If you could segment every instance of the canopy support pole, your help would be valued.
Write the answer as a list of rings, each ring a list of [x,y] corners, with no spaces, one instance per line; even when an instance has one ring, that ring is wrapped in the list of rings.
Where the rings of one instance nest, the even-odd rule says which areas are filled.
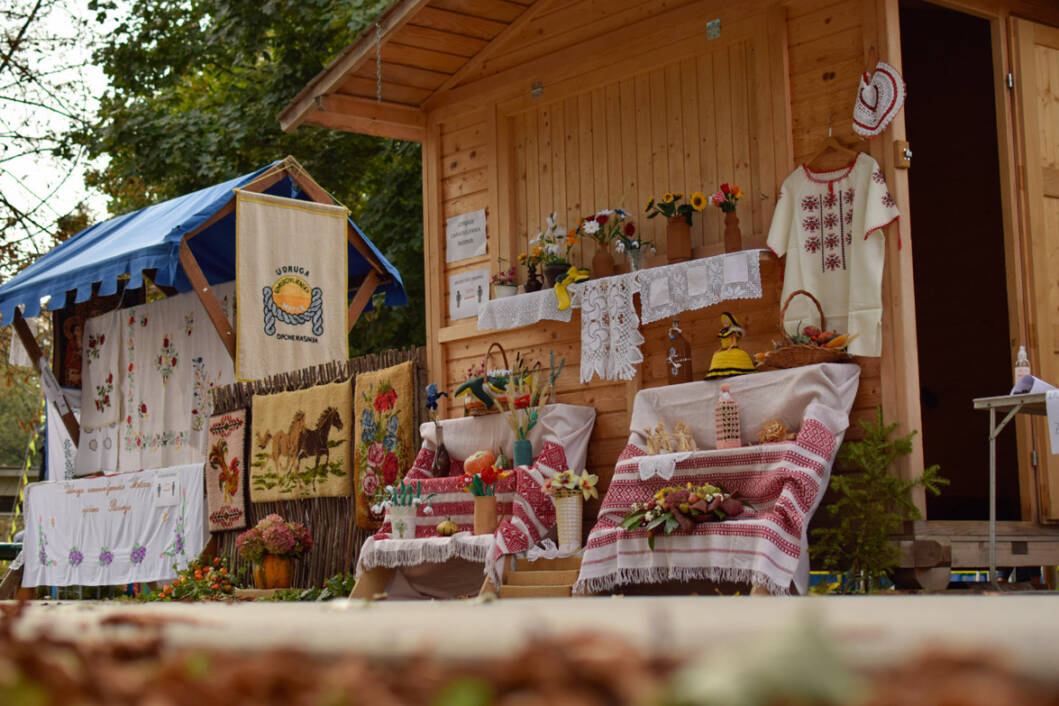
[[[375,270],[370,270],[355,295],[349,306],[347,314],[347,325],[350,332],[359,318],[379,284],[380,280]]]
[[[39,345],[24,319],[20,310],[16,307],[14,311],[13,327],[30,358],[38,368],[38,375],[46,375],[40,368],[42,364],[43,354]],[[60,413],[64,424],[75,447],[79,445],[79,423],[64,398],[61,403],[57,400],[51,401]],[[61,387],[58,394],[62,395]]]
[[[194,233],[183,237],[180,246],[180,263],[194,290],[233,361],[236,355],[236,341],[233,327],[226,316],[220,303],[210,287],[201,269],[188,244],[188,240]]]

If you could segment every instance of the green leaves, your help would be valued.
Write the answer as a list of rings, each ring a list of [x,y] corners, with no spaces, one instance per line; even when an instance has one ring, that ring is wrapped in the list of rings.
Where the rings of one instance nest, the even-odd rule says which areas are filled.
[[[889,438],[897,428],[897,423],[884,424],[881,406],[875,422],[860,422],[865,434],[863,440],[845,443],[838,453],[839,465],[853,469],[853,473],[832,475],[830,487],[838,498],[826,507],[826,515],[834,523],[813,530],[814,543],[810,548],[812,556],[820,561],[825,570],[843,572],[841,592],[855,592],[861,585],[867,591],[881,589],[881,579],[895,568],[899,560],[899,551],[890,537],[900,532],[905,521],[920,519],[921,514],[911,499],[910,491],[918,486],[936,496],[949,481],[941,476],[937,464],[926,469],[921,477],[904,481],[887,470],[898,457],[910,453],[915,432],[895,439]]]

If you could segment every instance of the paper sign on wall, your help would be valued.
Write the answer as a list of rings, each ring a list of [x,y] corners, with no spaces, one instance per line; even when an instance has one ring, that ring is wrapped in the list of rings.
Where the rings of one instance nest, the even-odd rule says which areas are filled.
[[[490,272],[489,268],[482,268],[449,276],[449,316],[450,320],[466,318],[477,316],[480,305],[489,300],[489,284]]]
[[[486,211],[482,209],[477,211],[452,217],[446,220],[446,262],[454,262],[486,254]]]
[[[176,505],[180,494],[180,481],[178,472],[174,470],[163,470],[156,473],[154,484],[153,493],[154,507],[167,507]]]

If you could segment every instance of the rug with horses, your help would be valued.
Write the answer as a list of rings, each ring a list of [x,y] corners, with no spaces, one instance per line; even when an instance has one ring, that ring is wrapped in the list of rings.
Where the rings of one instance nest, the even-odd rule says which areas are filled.
[[[250,445],[250,497],[252,502],[266,502],[298,498],[347,496],[351,494],[351,413],[353,405],[352,385],[347,381],[312,387],[305,390],[254,396],[251,415],[252,437]]]
[[[411,466],[416,451],[413,447],[416,414],[413,388],[414,372],[413,362],[405,362],[386,369],[358,374],[356,378],[356,390],[354,414],[356,422],[355,486],[357,526],[366,529],[374,529],[380,527],[383,517],[381,506],[387,486],[397,483]]]

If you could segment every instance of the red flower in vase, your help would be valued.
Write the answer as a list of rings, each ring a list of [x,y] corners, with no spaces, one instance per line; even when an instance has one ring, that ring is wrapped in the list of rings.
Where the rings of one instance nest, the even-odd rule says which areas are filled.
[[[636,229],[633,223],[630,222],[625,224],[624,229],[624,234],[628,237],[634,236]]]

